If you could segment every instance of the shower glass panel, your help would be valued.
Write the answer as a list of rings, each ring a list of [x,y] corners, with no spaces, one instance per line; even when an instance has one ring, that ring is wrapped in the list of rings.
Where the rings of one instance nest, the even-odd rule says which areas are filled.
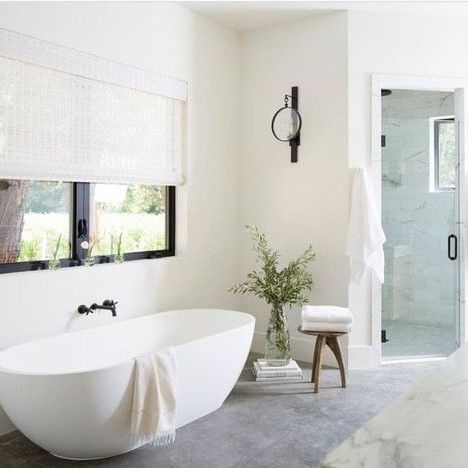
[[[382,337],[382,355],[384,360],[405,359],[425,357],[446,356],[452,353],[458,345],[459,315],[459,182],[458,134],[454,117],[454,92],[407,90],[382,90],[382,221],[387,240],[384,246],[385,256],[385,281],[382,288],[382,326],[388,342]]]

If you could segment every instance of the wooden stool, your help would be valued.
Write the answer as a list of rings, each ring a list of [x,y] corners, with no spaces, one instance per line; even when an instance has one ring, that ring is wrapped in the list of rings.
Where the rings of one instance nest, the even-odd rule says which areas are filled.
[[[316,336],[316,340],[312,368],[311,383],[315,383],[314,392],[318,393],[321,364],[321,358],[324,346],[327,345],[333,353],[337,361],[339,367],[341,378],[341,384],[344,389],[346,386],[346,378],[344,365],[341,351],[337,337],[348,334],[345,332],[334,332],[314,331],[302,330],[302,326],[298,326],[298,331],[307,335]]]

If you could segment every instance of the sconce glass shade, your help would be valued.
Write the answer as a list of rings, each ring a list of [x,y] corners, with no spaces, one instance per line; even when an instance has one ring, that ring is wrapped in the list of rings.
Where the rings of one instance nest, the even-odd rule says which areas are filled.
[[[286,142],[294,139],[300,131],[302,123],[302,120],[299,112],[291,107],[285,106],[277,111],[273,117],[271,125],[273,134],[278,140]]]

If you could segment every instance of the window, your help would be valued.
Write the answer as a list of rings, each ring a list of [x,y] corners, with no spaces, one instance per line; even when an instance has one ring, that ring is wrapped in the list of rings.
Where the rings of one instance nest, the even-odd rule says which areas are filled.
[[[94,245],[93,254],[97,263],[113,262],[119,245],[126,261],[136,259],[153,258],[174,255],[175,247],[175,187],[137,184],[124,185],[10,180],[0,180],[0,273],[44,269],[48,267],[48,260],[58,258],[62,267],[83,264],[86,253],[81,245],[84,240]]]
[[[433,120],[433,137],[434,147],[433,151],[434,163],[434,191],[447,191],[454,190],[456,186],[457,164],[456,138],[455,131],[455,123],[454,118],[442,118]]]
[[[71,184],[67,183],[14,180],[0,180],[0,263],[4,264],[24,262],[35,262],[51,258],[57,245],[59,245],[58,258],[70,258],[71,188]]]
[[[116,253],[117,244],[120,240],[124,253],[132,253],[146,251],[160,251],[168,248],[166,232],[167,218],[166,214],[167,206],[167,192],[165,187],[149,185],[126,185],[92,184],[90,188],[91,226],[91,240],[96,242],[97,253],[101,255],[111,255]]]
[[[188,83],[93,55],[64,47],[0,28],[0,101],[1,111],[0,134],[0,272],[32,270],[63,266],[110,262],[128,260],[175,255],[175,186],[183,184],[183,151],[185,147],[185,124]]]

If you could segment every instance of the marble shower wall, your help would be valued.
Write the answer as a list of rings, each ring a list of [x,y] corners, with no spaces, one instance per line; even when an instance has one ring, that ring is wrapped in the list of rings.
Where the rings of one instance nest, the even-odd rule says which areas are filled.
[[[430,189],[431,170],[430,117],[451,116],[454,112],[454,93],[421,91],[394,90],[391,95],[382,99],[382,130],[386,138],[386,146],[382,151],[382,220],[387,239],[385,246],[385,283],[383,287],[383,320],[399,319],[411,322],[429,322],[433,324],[453,324],[455,315],[455,292],[458,288],[456,267],[458,262],[451,262],[447,257],[447,236],[454,232],[458,211],[454,191],[437,192]]]

